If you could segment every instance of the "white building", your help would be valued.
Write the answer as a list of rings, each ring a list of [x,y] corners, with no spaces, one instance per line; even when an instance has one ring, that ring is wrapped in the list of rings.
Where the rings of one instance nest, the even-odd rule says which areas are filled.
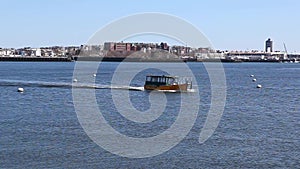
[[[42,53],[40,48],[37,48],[35,54],[35,56],[40,57],[41,57]]]
[[[1,49],[0,52],[0,56],[8,56],[13,55],[13,51],[10,49]]]

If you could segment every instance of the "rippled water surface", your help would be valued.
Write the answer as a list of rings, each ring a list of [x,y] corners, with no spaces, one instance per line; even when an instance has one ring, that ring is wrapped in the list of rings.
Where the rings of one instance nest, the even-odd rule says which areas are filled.
[[[75,63],[52,63],[0,62],[0,168],[273,168],[297,168],[300,164],[300,64],[260,63],[229,63],[223,64],[226,73],[227,93],[225,110],[218,127],[210,139],[202,144],[198,142],[200,131],[204,124],[210,105],[211,91],[209,76],[202,63],[187,63],[196,76],[199,90],[200,102],[197,120],[188,135],[176,146],[167,152],[153,157],[137,159],[122,157],[112,154],[100,147],[89,138],[78,121],[72,98],[72,78]],[[111,94],[112,90],[128,91],[128,86],[118,86],[118,84],[110,84],[115,69],[119,63],[106,62],[101,64],[100,69],[97,71],[96,84],[76,83],[86,90],[95,90],[98,105],[105,118],[113,128],[121,133],[131,137],[142,138],[151,137],[165,131],[174,123],[180,109],[181,93],[157,93],[164,95],[168,101],[165,110],[158,120],[148,123],[139,124],[126,119],[117,112]],[[130,90],[129,94],[133,107],[140,111],[147,111],[150,107],[150,93],[146,91]],[[137,89],[143,85],[146,74],[158,71],[149,69],[136,75],[129,85]],[[168,67],[176,69],[176,63],[155,63]],[[147,67],[153,63],[125,63],[127,64]],[[17,92],[18,87],[23,87],[26,92],[22,93]],[[253,83],[250,74],[254,74],[257,81]],[[261,89],[256,88],[257,83],[263,85]],[[127,73],[133,73],[130,68]]]

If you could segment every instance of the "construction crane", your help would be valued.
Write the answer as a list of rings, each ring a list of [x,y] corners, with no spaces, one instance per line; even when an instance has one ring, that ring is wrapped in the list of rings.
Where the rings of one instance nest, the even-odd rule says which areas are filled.
[[[284,56],[284,60],[288,59],[287,58],[288,53],[287,50],[286,45],[287,44],[283,43],[285,52]]]

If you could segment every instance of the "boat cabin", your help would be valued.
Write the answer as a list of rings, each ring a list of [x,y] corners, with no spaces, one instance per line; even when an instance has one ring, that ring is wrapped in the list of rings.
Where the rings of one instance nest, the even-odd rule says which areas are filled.
[[[187,91],[187,89],[192,89],[192,82],[186,78],[180,78],[176,76],[169,76],[164,75],[160,76],[149,75],[145,77],[147,78],[146,79],[144,87],[145,90],[150,90],[175,91]]]
[[[148,75],[146,78],[146,80],[145,85],[158,86],[162,86],[162,85],[166,86],[171,85],[177,85],[178,83],[178,77],[170,76],[164,76],[166,75],[160,76],[156,76]]]

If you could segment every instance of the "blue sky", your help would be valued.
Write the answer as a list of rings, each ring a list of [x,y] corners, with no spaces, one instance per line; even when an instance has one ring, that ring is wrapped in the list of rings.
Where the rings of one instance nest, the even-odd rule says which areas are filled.
[[[191,23],[204,33],[212,43],[216,49],[229,50],[249,50],[254,49],[263,50],[265,40],[270,37],[274,42],[275,50],[283,50],[283,43],[285,43],[289,52],[300,51],[300,33],[299,29],[300,25],[300,12],[298,11],[300,7],[300,1],[296,0],[253,0],[249,1],[237,0],[187,0],[183,1],[171,0],[133,0],[123,1],[119,0],[109,1],[87,0],[47,0],[43,1],[33,0],[1,0],[0,20],[1,24],[0,30],[0,47],[15,47],[15,48],[28,46],[35,47],[59,45],[67,46],[84,44],[96,31],[113,21],[128,15],[145,12],[160,12],[177,16]]]

